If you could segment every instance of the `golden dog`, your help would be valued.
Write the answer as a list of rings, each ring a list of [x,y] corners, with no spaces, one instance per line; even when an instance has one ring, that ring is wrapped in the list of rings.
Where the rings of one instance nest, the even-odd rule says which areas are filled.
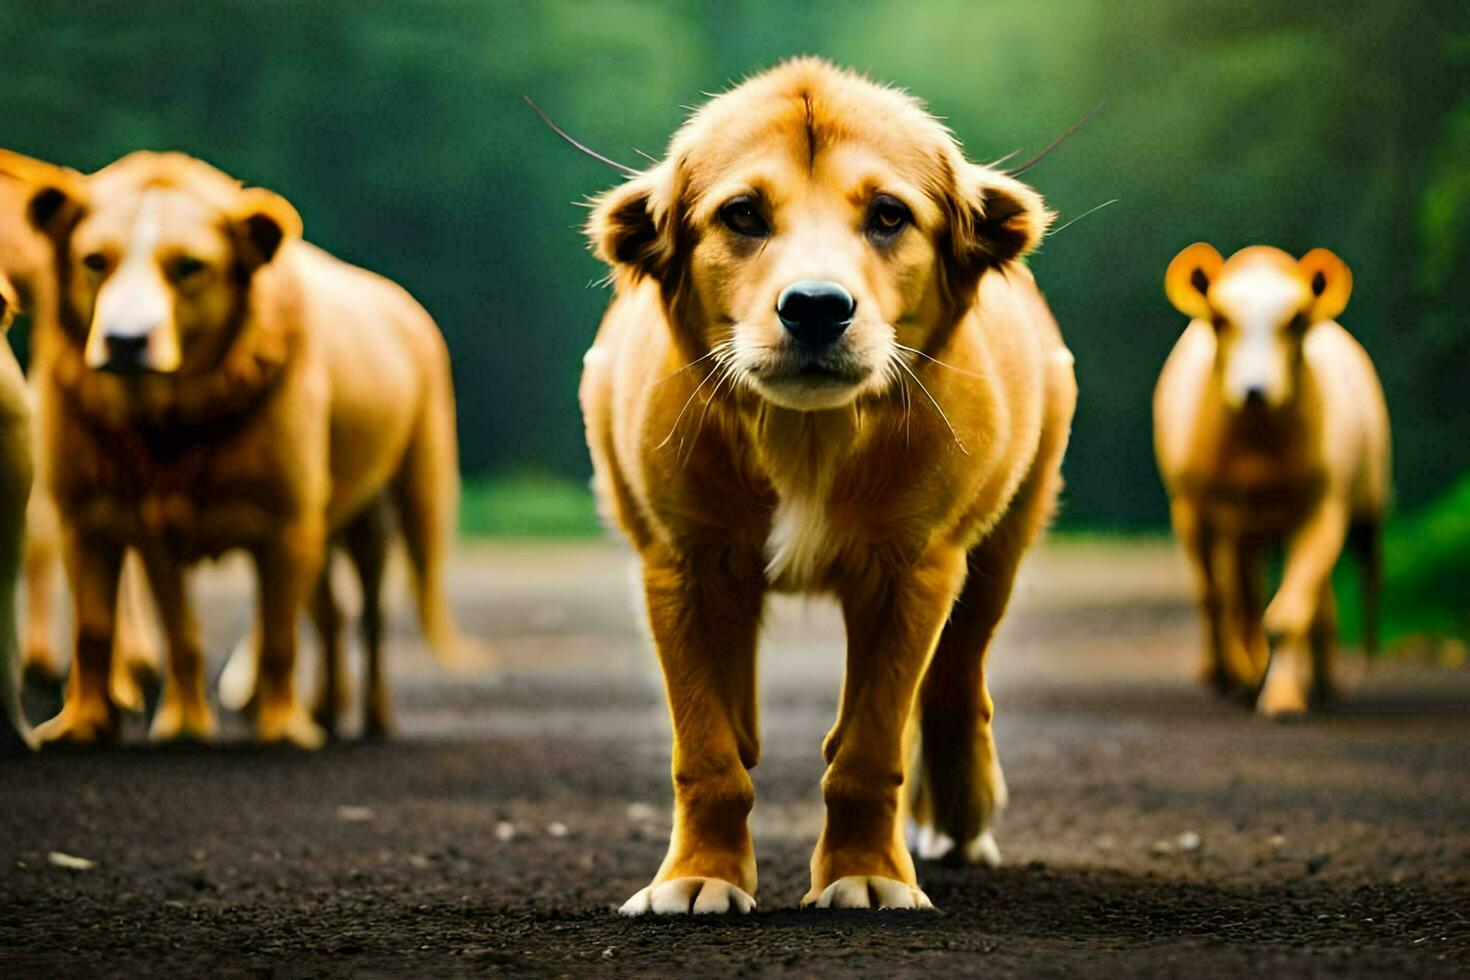
[[[6,155],[0,165],[33,181],[28,217],[53,243],[60,343],[44,363],[41,431],[47,481],[59,509],[78,629],[74,663],[62,713],[39,729],[41,738],[88,742],[113,736],[116,719],[107,681],[122,555],[129,546],[140,552],[162,617],[168,652],[164,694],[152,728],[156,738],[207,737],[214,723],[205,695],[200,629],[185,589],[185,570],[195,561],[237,547],[249,550],[257,570],[259,672],[255,724],[258,738],[315,747],[323,733],[295,693],[296,620],[310,598],[327,657],[319,714],[333,722],[343,696],[341,616],[323,567],[330,536],[338,536],[356,565],[363,588],[368,731],[385,728],[389,711],[381,664],[379,591],[388,542],[383,497],[395,500],[415,575],[423,628],[435,650],[452,651],[461,642],[444,597],[443,567],[454,521],[458,484],[453,403],[447,354],[434,322],[400,287],[303,243],[299,215],[281,196],[247,188],[208,165],[180,154],[134,153],[90,177]]]
[[[1167,296],[1191,321],[1168,358],[1154,394],[1155,443],[1160,470],[1170,496],[1172,521],[1195,573],[1207,634],[1204,675],[1224,691],[1259,692],[1257,707],[1267,715],[1295,714],[1331,693],[1336,624],[1331,574],[1347,539],[1355,543],[1362,562],[1365,636],[1370,653],[1375,643],[1382,524],[1390,495],[1390,441],[1388,416],[1382,389],[1368,354],[1336,320],[1348,301],[1353,279],[1341,258],[1320,248],[1296,260],[1274,247],[1247,247],[1226,262],[1214,248],[1201,242],[1182,251],[1167,269]],[[1283,541],[1289,541],[1281,586],[1262,614],[1264,554]]]
[[[55,584],[60,575],[60,527],[55,505],[46,489],[44,475],[37,474],[27,508],[24,571],[26,590],[22,654],[23,677],[45,688],[58,687],[65,672],[55,649]],[[25,210],[33,189],[28,182],[0,174],[0,274],[8,274],[31,321],[29,378],[34,381],[46,373],[42,364],[57,342],[53,265],[47,241],[26,221]],[[118,615],[111,686],[115,702],[131,711],[144,709],[144,687],[157,681],[160,655],[148,625],[146,581],[137,554],[129,552],[120,586]],[[45,415],[33,407],[44,394],[42,385],[30,384],[33,421]],[[35,167],[22,168],[34,175]]]
[[[7,345],[0,343],[5,349],[0,352],[0,752],[34,745],[34,736],[23,714],[20,698],[20,654],[16,601],[25,529],[25,512],[33,474],[30,413],[25,382],[17,361]],[[19,307],[19,295],[9,278],[0,271],[0,335],[7,331]]]
[[[983,662],[1021,556],[1053,508],[1076,392],[1070,355],[1030,273],[1017,260],[1039,242],[1051,218],[1036,192],[1000,172],[967,162],[950,133],[913,98],[817,60],[802,58],[757,77],[710,101],[676,134],[663,161],[597,199],[588,230],[596,254],[612,266],[617,292],[585,361],[581,398],[601,503],[639,551],[647,612],[663,672],[674,734],[675,825],[666,858],[650,884],[623,905],[625,914],[746,911],[754,905],[756,867],[747,822],[757,757],[756,637],[767,590],[835,593],[848,625],[847,667],[839,715],[824,744],[826,823],[814,852],[805,904],[823,907],[928,907],[902,834],[909,795],[924,854],[978,861],[998,860],[990,825],[1006,795],[993,741]]]

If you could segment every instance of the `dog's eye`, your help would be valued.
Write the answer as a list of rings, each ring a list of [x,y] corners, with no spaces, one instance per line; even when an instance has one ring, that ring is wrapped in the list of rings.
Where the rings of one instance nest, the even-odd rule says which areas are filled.
[[[83,257],[82,263],[88,270],[99,273],[106,271],[108,265],[108,261],[106,255],[100,252],[92,252]]]
[[[749,197],[737,197],[724,205],[720,211],[720,218],[728,228],[742,236],[757,238],[766,237],[769,233],[769,227],[757,208],[754,200]]]
[[[169,269],[169,274],[174,282],[183,282],[203,272],[206,266],[202,260],[189,256],[180,256],[174,260]]]
[[[912,223],[912,215],[908,208],[897,199],[887,195],[878,195],[869,207],[867,222],[867,234],[873,239],[886,242],[893,239],[908,225]]]

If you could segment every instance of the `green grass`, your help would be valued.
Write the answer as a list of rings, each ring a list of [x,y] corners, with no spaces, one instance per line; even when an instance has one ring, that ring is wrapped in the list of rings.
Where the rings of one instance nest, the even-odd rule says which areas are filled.
[[[1391,521],[1385,539],[1385,581],[1382,618],[1385,641],[1421,636],[1452,637],[1462,640],[1470,639],[1470,476],[1465,477],[1434,504]]]
[[[592,492],[584,482],[543,473],[525,472],[486,477],[466,477],[462,492],[460,514],[460,532],[467,537],[560,539],[594,537],[603,533]]]

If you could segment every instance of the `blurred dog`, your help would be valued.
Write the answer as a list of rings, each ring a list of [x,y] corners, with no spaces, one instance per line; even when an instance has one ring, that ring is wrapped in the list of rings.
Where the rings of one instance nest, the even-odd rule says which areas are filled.
[[[1361,558],[1366,645],[1371,653],[1376,641],[1376,606],[1381,574],[1381,528],[1390,496],[1390,431],[1384,396],[1372,362],[1357,341],[1336,321],[1351,295],[1352,277],[1342,259],[1322,248],[1295,260],[1278,249],[1251,246],[1226,261],[1207,243],[1187,247],[1172,261],[1164,282],[1169,300],[1192,320],[1165,363],[1154,397],[1155,444],[1161,473],[1171,499],[1172,523],[1195,572],[1208,637],[1203,674],[1222,691],[1259,692],[1257,708],[1268,716],[1298,713],[1331,694],[1337,623],[1330,575],[1347,540]],[[1263,603],[1264,555],[1287,541],[1286,563],[1280,588],[1268,606]]]
[[[60,575],[60,525],[43,474],[37,474],[27,507],[24,570],[26,597],[23,634],[23,675],[32,686],[59,690],[65,669],[56,652],[55,585]],[[48,242],[28,223],[24,213],[33,189],[28,182],[0,174],[0,274],[8,275],[31,321],[30,346],[31,380],[45,374],[43,364],[57,342],[54,274]],[[158,683],[160,654],[148,624],[146,580],[137,554],[129,552],[121,582],[111,687],[115,702],[131,711],[144,709],[144,689]],[[44,413],[33,407],[44,394],[41,385],[30,384],[31,416],[37,422]]]
[[[0,352],[0,751],[34,746],[34,736],[24,716],[20,699],[20,655],[16,601],[25,529],[25,512],[33,475],[30,413],[25,382],[18,364],[8,345],[0,343],[5,349]],[[0,271],[0,333],[7,331],[19,307],[19,296],[12,282]]]
[[[1018,561],[1053,509],[1076,395],[1072,359],[1030,273],[1017,260],[1039,242],[1052,217],[1035,191],[1003,173],[966,161],[952,135],[911,97],[815,59],[799,59],[745,82],[702,107],[675,136],[663,161],[598,198],[587,229],[595,252],[613,268],[616,295],[585,361],[581,398],[601,502],[640,553],[645,600],[674,724],[675,819],[667,857],[651,883],[622,907],[627,914],[746,911],[754,905],[756,867],[746,820],[754,798],[748,771],[758,760],[755,647],[767,589],[836,594],[848,625],[847,667],[839,715],[824,745],[826,818],[804,903],[821,907],[927,907],[902,830],[909,796],[922,856],[998,861],[990,824],[1005,798],[984,676],[985,650],[1007,603]]]
[[[140,551],[160,611],[169,652],[164,693],[152,727],[157,738],[205,737],[214,725],[205,696],[200,629],[183,581],[189,564],[239,546],[251,552],[258,576],[260,669],[254,722],[259,739],[317,746],[323,731],[295,695],[296,619],[309,600],[327,655],[318,717],[333,723],[343,697],[341,617],[323,561],[334,535],[355,562],[363,588],[368,731],[386,728],[389,714],[381,661],[379,591],[389,538],[384,496],[395,501],[415,575],[421,620],[431,646],[453,658],[464,648],[444,597],[443,568],[455,516],[458,484],[453,402],[446,349],[433,321],[401,288],[300,241],[300,217],[281,196],[247,188],[208,165],[181,154],[139,152],[87,177],[8,154],[0,166],[33,182],[27,215],[54,246],[60,343],[44,365],[41,431],[48,483],[58,506],[76,613],[76,655],[62,713],[38,729],[42,738],[86,742],[112,737],[116,721],[107,682],[119,577],[126,548]]]

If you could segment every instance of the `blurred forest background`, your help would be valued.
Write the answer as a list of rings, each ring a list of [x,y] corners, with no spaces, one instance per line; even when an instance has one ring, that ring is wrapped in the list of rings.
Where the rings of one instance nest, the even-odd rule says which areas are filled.
[[[980,160],[1040,148],[1101,98],[1108,102],[1100,115],[1028,176],[1066,220],[1114,197],[1118,202],[1052,237],[1032,262],[1077,358],[1082,397],[1068,462],[1064,528],[1161,529],[1167,517],[1152,458],[1149,416],[1152,381],[1184,322],[1162,296],[1162,271],[1180,247],[1204,238],[1227,253],[1251,243],[1333,248],[1351,265],[1357,285],[1343,320],[1375,357],[1387,389],[1396,438],[1396,479],[1402,511],[1452,524],[1470,542],[1465,492],[1450,497],[1470,458],[1470,5],[1461,0],[1214,0],[1004,2],[884,0],[796,4],[781,0],[692,0],[683,3],[414,1],[390,4],[254,0],[87,4],[0,0],[6,66],[0,90],[0,144],[90,171],[135,148],[183,149],[294,201],[315,243],[405,283],[439,320],[455,357],[464,468],[482,490],[467,497],[466,524],[490,529],[568,531],[591,525],[583,484],[588,471],[575,394],[580,362],[607,298],[577,230],[584,213],[572,203],[612,184],[616,175],[560,143],[519,99],[525,91],[585,142],[626,163],[660,152],[691,106],[742,77],[796,53],[817,53],[920,93]]]

